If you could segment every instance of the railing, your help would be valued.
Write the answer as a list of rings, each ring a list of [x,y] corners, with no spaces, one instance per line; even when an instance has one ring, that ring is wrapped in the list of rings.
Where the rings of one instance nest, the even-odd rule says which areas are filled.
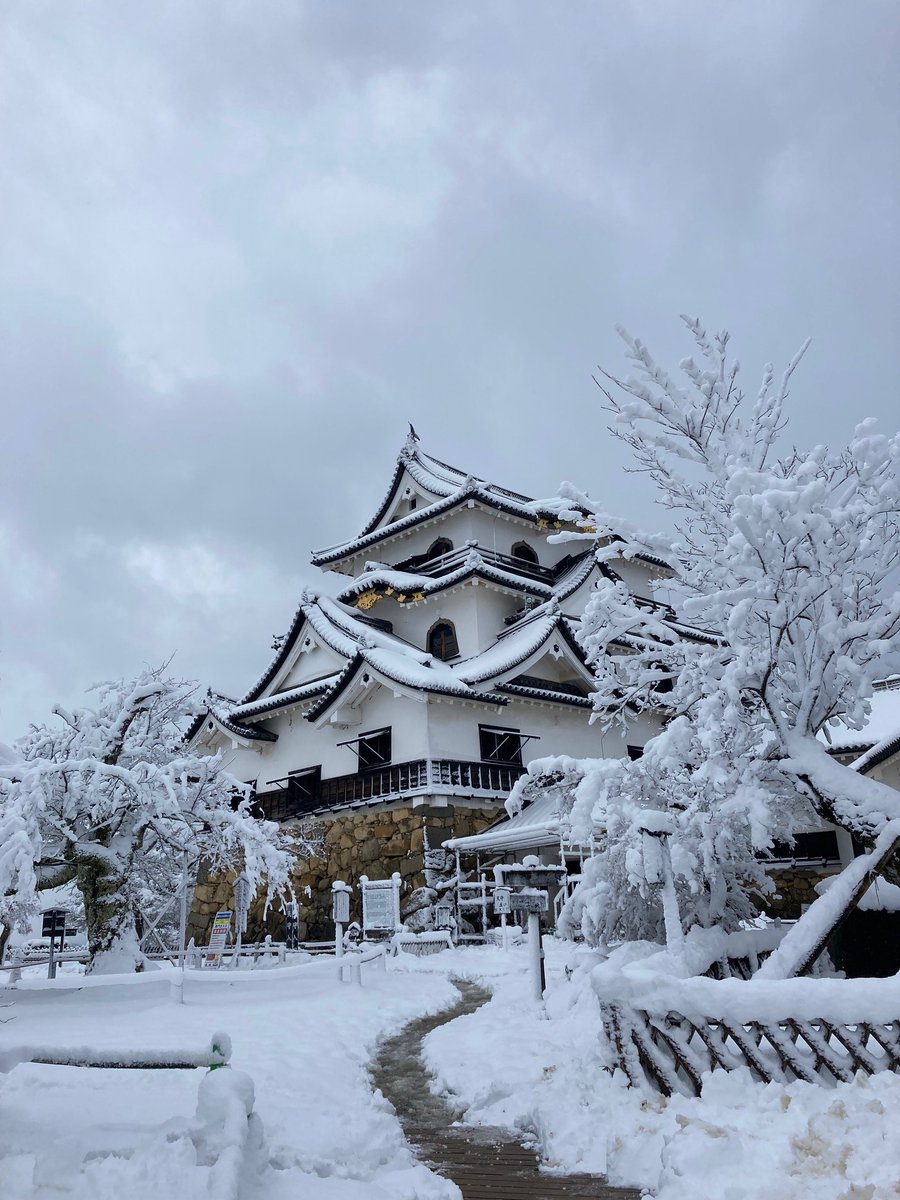
[[[269,791],[257,793],[255,803],[268,819],[281,820],[344,804],[401,797],[435,788],[445,791],[449,789],[499,796],[506,796],[525,769],[522,765],[441,759],[420,759],[328,779],[313,779],[306,775],[273,781]]]
[[[503,570],[550,583],[556,578],[556,570],[515,556],[503,554],[481,546],[465,546],[431,558],[426,555],[414,556],[397,565],[395,569],[405,571],[416,572],[433,577],[439,577],[451,573],[464,565],[469,555],[474,551],[487,563],[498,567]]]

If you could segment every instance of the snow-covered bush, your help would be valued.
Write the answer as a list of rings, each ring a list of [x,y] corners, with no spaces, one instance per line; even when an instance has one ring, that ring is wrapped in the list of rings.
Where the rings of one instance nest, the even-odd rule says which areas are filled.
[[[867,717],[873,679],[897,669],[900,658],[900,595],[895,584],[900,536],[900,435],[880,435],[869,420],[859,425],[846,448],[801,450],[782,444],[789,381],[801,356],[793,359],[778,385],[768,366],[757,395],[748,401],[738,386],[738,364],[728,360],[726,333],[710,338],[698,322],[686,320],[700,358],[683,360],[679,382],[657,364],[642,343],[622,333],[637,374],[624,380],[605,375],[598,380],[617,435],[631,450],[676,524],[677,534],[651,534],[597,509],[585,493],[566,483],[553,503],[556,513],[582,530],[553,537],[591,539],[600,562],[642,554],[665,560],[674,572],[666,584],[679,617],[708,636],[686,637],[674,633],[667,606],[639,602],[612,570],[589,600],[579,634],[597,677],[596,714],[606,721],[629,710],[664,709],[671,722],[638,763],[594,768],[594,819],[602,824],[614,789],[616,811],[629,802],[675,810],[676,830],[689,830],[684,846],[673,836],[673,856],[693,860],[689,873],[708,890],[707,910],[738,913],[742,872],[758,888],[751,858],[796,819],[798,799],[871,847],[888,822],[900,818],[900,794],[831,760],[815,734],[836,718],[857,729]],[[636,855],[628,850],[628,819],[621,825],[623,874],[640,888]]]
[[[128,970],[141,965],[134,914],[136,896],[152,876],[180,868],[184,850],[207,859],[213,870],[243,869],[254,888],[264,885],[268,901],[288,891],[293,847],[273,823],[254,818],[246,788],[226,772],[219,757],[194,754],[184,743],[184,729],[196,710],[193,684],[166,677],[164,669],[146,670],[133,680],[98,685],[96,706],[69,713],[55,708],[60,725],[33,727],[0,762],[0,893],[15,916],[27,909],[37,888],[74,880],[84,900],[92,971]]]

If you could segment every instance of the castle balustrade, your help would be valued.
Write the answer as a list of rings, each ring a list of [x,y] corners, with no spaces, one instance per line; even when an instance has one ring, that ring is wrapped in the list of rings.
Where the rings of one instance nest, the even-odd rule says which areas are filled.
[[[488,800],[505,798],[524,771],[522,765],[442,759],[418,759],[325,779],[306,773],[274,781],[254,797],[256,809],[269,819],[278,821],[324,811],[332,807],[383,800],[398,800],[417,795],[434,794],[484,798]]]

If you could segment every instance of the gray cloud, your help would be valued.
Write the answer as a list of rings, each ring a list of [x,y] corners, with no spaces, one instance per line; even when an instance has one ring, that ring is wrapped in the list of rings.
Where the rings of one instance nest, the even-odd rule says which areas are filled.
[[[181,672],[238,692],[260,672],[272,633],[285,629],[302,582],[316,582],[307,550],[353,533],[378,502],[409,418],[433,453],[511,486],[546,494],[565,476],[645,520],[662,521],[607,433],[590,375],[596,363],[622,365],[613,325],[622,321],[672,363],[686,352],[676,315],[684,310],[731,329],[751,387],[764,360],[785,361],[808,333],[815,340],[794,387],[791,433],[798,442],[841,439],[864,414],[896,427],[898,26],[896,6],[798,3],[570,4],[247,3],[26,5],[8,13],[0,64],[0,205],[0,376],[5,400],[4,469],[0,474],[0,736],[13,737],[57,700],[74,703],[88,683],[176,653]]]

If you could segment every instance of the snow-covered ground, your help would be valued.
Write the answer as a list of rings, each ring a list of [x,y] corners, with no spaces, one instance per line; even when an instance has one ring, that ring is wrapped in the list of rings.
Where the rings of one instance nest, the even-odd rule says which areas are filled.
[[[548,993],[546,1018],[526,998],[521,978],[507,974],[493,980],[494,999],[477,1012],[432,1032],[425,1043],[426,1059],[440,1089],[454,1094],[465,1108],[468,1122],[512,1127],[535,1137],[549,1164],[561,1170],[606,1173],[611,1182],[644,1186],[659,1200],[881,1200],[900,1198],[900,1145],[895,1134],[900,1122],[900,1078],[889,1073],[832,1088],[802,1083],[759,1085],[747,1073],[713,1074],[700,1099],[644,1097],[610,1077],[597,1038],[598,1012],[587,974],[595,959],[591,953],[547,939]]]
[[[456,998],[450,975],[486,980],[495,997],[479,1011],[435,1030],[425,1044],[437,1087],[454,1093],[472,1122],[510,1127],[535,1139],[555,1169],[606,1172],[613,1182],[640,1184],[662,1200],[898,1200],[900,1161],[895,1132],[900,1121],[900,1078],[888,1075],[835,1089],[801,1084],[760,1086],[741,1074],[713,1076],[700,1100],[644,1098],[612,1078],[603,1061],[595,997],[587,981],[593,954],[548,939],[547,1016],[527,999],[525,949],[471,948],[392,963],[387,974],[366,966],[363,989],[337,984],[332,963],[319,960],[284,970],[246,972],[238,979],[189,977],[183,1006],[171,998],[167,979],[145,977],[122,984],[66,977],[5,992],[0,1050],[23,1043],[139,1049],[203,1047],[220,1028],[232,1035],[234,1067],[251,1075],[265,1136],[263,1167],[241,1189],[244,1200],[458,1200],[458,1190],[413,1160],[389,1104],[371,1092],[366,1069],[378,1040],[418,1015],[436,1011]],[[188,1135],[202,1071],[126,1071],[21,1065],[0,1077],[0,1195],[5,1200],[49,1200],[63,1195],[92,1200],[209,1197],[210,1169]]]
[[[0,1050],[24,1043],[130,1049],[204,1047],[216,1030],[227,1030],[233,1041],[232,1065],[253,1079],[270,1165],[241,1192],[249,1200],[458,1200],[459,1190],[414,1161],[390,1106],[370,1092],[366,1068],[378,1039],[413,1018],[448,1005],[458,994],[441,974],[408,974],[364,967],[364,988],[337,984],[332,963],[315,961],[286,971],[244,972],[239,981],[188,977],[183,1006],[172,1000],[168,982],[139,976],[134,982],[71,989],[77,978],[61,977],[57,987],[0,992],[3,1018],[15,1017],[0,1027]],[[68,1195],[84,1200],[157,1200],[168,1195],[183,1200],[209,1197],[210,1167],[198,1164],[194,1145],[184,1134],[196,1109],[200,1070],[107,1070],[22,1064],[0,1078],[0,1195],[5,1200],[49,1200]]]

